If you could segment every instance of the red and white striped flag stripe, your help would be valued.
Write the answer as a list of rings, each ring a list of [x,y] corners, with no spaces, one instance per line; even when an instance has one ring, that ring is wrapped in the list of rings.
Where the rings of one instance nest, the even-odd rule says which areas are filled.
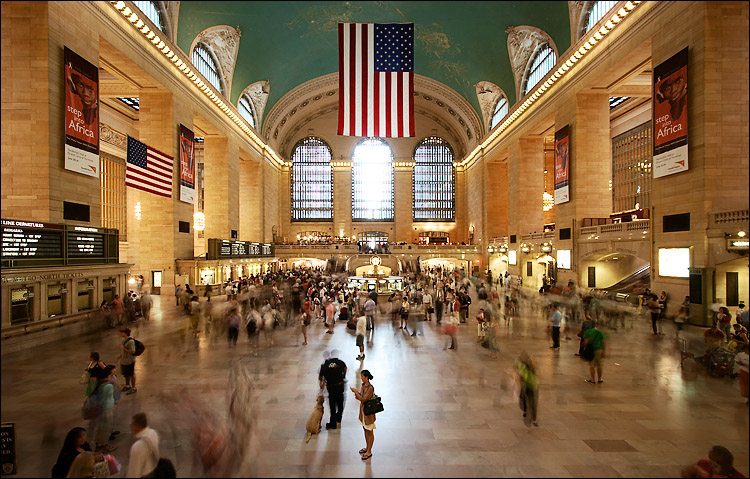
[[[414,75],[413,68],[409,71],[379,71],[376,65],[375,56],[378,46],[375,33],[376,25],[371,23],[338,23],[339,43],[339,111],[338,134],[346,136],[381,137],[415,137],[414,118]],[[412,36],[412,54],[413,58],[413,34]]]
[[[128,143],[126,177],[125,185],[165,197],[171,197],[173,176],[174,162],[173,158],[128,136]]]

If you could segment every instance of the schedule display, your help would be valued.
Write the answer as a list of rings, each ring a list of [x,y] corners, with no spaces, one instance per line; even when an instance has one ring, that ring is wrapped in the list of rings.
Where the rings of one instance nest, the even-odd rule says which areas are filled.
[[[273,256],[274,252],[273,245],[241,241],[232,241],[212,238],[208,240],[208,249],[206,259],[210,260],[225,259],[235,259],[261,257]]]

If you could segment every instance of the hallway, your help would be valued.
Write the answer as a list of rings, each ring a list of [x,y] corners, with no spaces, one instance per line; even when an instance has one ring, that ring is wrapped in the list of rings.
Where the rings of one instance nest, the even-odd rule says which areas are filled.
[[[229,348],[223,336],[213,342],[202,333],[195,340],[170,297],[154,297],[156,304],[149,324],[140,319],[131,334],[146,344],[146,352],[136,361],[137,394],[121,396],[116,428],[123,432],[112,444],[125,474],[131,441],[128,420],[136,412],[146,412],[161,438],[161,455],[174,461],[179,478],[206,476],[193,460],[189,420],[181,410],[188,397],[208,404],[221,420],[226,417],[230,371],[236,358],[254,382],[252,430],[246,461],[231,470],[241,477],[676,477],[681,467],[706,456],[711,445],[722,444],[734,452],[736,468],[748,474],[748,409],[735,380],[711,378],[699,370],[698,378],[687,382],[681,377],[679,349],[671,322],[664,322],[665,335],[654,337],[646,316],[630,321],[624,331],[603,329],[609,338],[602,385],[585,383],[589,369],[575,354],[578,344],[574,330],[558,351],[551,351],[544,319],[527,312],[507,326],[501,321],[501,354],[494,360],[476,342],[476,324],[472,319],[460,328],[458,350],[445,350],[445,337],[438,332],[434,322],[424,322],[424,336],[411,338],[382,314],[367,344],[363,364],[353,358],[358,354],[353,333],[338,322],[333,335],[324,334],[325,327],[318,322],[309,327],[307,347],[294,327],[276,329],[273,346],[268,346],[262,334],[256,351],[242,330],[237,348]],[[76,382],[92,351],[98,351],[106,363],[116,363],[120,338],[116,330],[110,330],[2,356],[2,421],[16,423],[18,477],[48,477],[68,429],[87,424],[79,418],[84,387]],[[386,409],[377,416],[373,458],[363,463],[356,451],[365,443],[357,420],[358,404],[348,391],[341,430],[323,431],[305,444],[305,425],[318,391],[317,372],[324,350],[340,349],[339,357],[347,363],[349,386],[359,386],[359,368],[368,368],[374,377],[372,382]],[[511,379],[515,360],[523,349],[529,352],[540,372],[539,428],[525,427]],[[683,332],[693,353],[702,350],[702,328],[688,327]],[[215,297],[213,303],[224,306],[224,297]],[[323,423],[329,419],[327,401]]]

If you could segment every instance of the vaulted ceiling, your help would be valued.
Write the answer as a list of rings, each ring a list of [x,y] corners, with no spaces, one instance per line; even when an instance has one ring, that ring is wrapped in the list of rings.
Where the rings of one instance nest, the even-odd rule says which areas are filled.
[[[242,31],[231,86],[231,102],[236,105],[240,93],[250,84],[267,79],[270,84],[266,113],[286,94],[306,82],[338,71],[337,22],[413,22],[415,26],[415,73],[444,84],[457,92],[482,116],[474,84],[487,80],[501,87],[512,105],[516,100],[516,87],[507,45],[507,28],[514,26],[531,26],[543,31],[551,37],[560,54],[572,44],[568,1],[532,2],[385,2],[381,1],[323,2],[263,2],[181,1],[177,26],[177,44],[187,53],[197,36],[206,29],[219,25],[229,25]]]

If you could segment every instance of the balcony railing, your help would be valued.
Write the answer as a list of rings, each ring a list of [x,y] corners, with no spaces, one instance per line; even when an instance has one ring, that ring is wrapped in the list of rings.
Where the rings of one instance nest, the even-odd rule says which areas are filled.
[[[712,213],[713,221],[716,224],[741,223],[750,221],[750,210],[744,209],[745,210],[740,210],[720,212]]]
[[[604,234],[619,234],[633,232],[648,232],[650,229],[650,220],[639,220],[630,222],[607,224],[596,226],[589,226],[580,228],[580,236],[584,237],[593,235],[598,236]]]

